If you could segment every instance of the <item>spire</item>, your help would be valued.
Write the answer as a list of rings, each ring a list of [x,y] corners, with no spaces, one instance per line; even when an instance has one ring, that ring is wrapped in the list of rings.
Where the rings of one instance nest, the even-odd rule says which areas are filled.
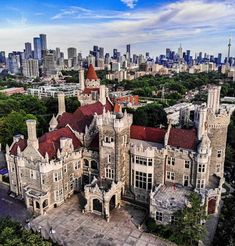
[[[87,72],[86,79],[89,80],[98,80],[97,74],[96,73],[92,64],[90,64]]]
[[[55,116],[54,117],[54,113],[49,123],[50,129],[51,130],[57,129],[56,128],[58,124],[58,122]]]

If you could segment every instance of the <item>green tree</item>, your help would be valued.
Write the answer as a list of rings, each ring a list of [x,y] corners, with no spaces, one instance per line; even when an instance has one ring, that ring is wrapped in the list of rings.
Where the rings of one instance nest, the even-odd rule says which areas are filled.
[[[188,199],[189,205],[174,214],[175,220],[173,224],[172,222],[171,229],[172,233],[169,239],[177,243],[177,244],[186,246],[197,245],[198,241],[201,240],[206,231],[205,230],[205,226],[201,225],[201,221],[206,219],[205,211],[205,207],[201,205],[201,199],[199,194],[195,192],[193,192],[189,195]]]

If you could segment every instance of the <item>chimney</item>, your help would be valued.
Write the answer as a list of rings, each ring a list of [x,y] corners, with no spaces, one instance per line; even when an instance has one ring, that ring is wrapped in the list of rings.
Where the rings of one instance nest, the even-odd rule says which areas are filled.
[[[80,87],[81,91],[84,91],[85,87],[84,71],[83,69],[82,69],[80,70],[79,71],[79,79]]]
[[[65,104],[65,96],[63,92],[59,92],[58,95],[58,115],[62,115],[65,111],[66,113]]]
[[[99,97],[100,95],[99,100],[100,101],[102,105],[106,105],[106,89],[105,85],[100,85],[100,94]]]
[[[208,97],[207,104],[207,108],[212,109],[213,113],[218,113],[220,104],[220,93],[221,87],[219,86],[211,86],[208,90]]]
[[[33,120],[29,119],[31,120],[26,120],[27,129],[28,133],[28,138],[27,143],[28,147],[29,145],[35,148],[36,149],[40,148],[39,147],[38,138],[37,140],[36,125],[36,120]]]

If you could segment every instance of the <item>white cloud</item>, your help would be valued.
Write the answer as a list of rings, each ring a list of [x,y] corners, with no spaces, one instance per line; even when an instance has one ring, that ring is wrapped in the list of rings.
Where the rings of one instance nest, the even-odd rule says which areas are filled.
[[[6,25],[0,29],[0,47],[10,52],[9,48],[22,50],[25,41],[29,41],[40,33],[47,33],[50,48],[61,47],[65,52],[68,46],[73,46],[83,51],[83,54],[87,54],[88,50],[95,44],[102,46],[109,51],[113,48],[124,48],[125,44],[131,43],[137,53],[147,51],[154,52],[156,55],[163,51],[167,46],[176,49],[181,42],[184,48],[194,48],[195,51],[205,51],[214,52],[225,51],[227,39],[235,33],[233,24],[235,20],[235,3],[223,1],[189,0],[191,1],[181,1],[156,8],[148,10],[131,10],[127,12],[109,11],[111,12],[104,11],[97,13],[93,11],[74,6],[60,11],[52,17],[51,24],[41,24],[35,25],[21,21],[22,26],[17,22]],[[63,21],[63,18],[71,19],[72,24],[57,24],[58,20]],[[85,23],[80,19],[87,19]],[[100,19],[97,23],[95,19]]]
[[[134,8],[138,0],[121,0],[121,2],[122,2],[130,8]]]

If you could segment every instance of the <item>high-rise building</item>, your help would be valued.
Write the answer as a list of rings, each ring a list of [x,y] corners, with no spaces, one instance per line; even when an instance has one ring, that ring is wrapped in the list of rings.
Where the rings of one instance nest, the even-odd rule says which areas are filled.
[[[9,53],[7,60],[7,67],[10,73],[13,74],[19,74],[21,73],[21,69],[20,56],[19,52],[12,52],[14,53]]]
[[[126,56],[128,57],[126,57],[128,61],[130,61],[131,55],[131,48],[130,44],[127,44],[126,49]]]
[[[68,59],[74,59],[72,58],[77,57],[77,49],[73,47],[69,47],[71,48],[68,48],[67,52],[68,50]]]
[[[218,54],[217,65],[220,65],[222,62],[222,54],[220,53]]]
[[[5,51],[0,51],[0,63],[4,63],[5,65],[6,62]]]
[[[22,64],[23,70],[23,75],[26,77],[32,78],[39,77],[39,67],[38,60],[34,59],[28,59],[26,60],[27,59],[23,60]]]
[[[52,52],[48,52],[45,56],[44,58],[43,67],[44,72],[46,76],[49,76],[56,75],[57,72],[56,67],[55,54]]]
[[[166,48],[166,59],[170,59],[171,57],[171,49],[170,48]]]
[[[180,48],[179,46],[177,54],[179,59],[182,59],[183,57],[183,50],[181,45],[180,43]]]
[[[102,58],[103,60],[104,56],[104,49],[105,48],[101,47],[99,49],[99,58]]]
[[[25,59],[28,59],[33,58],[32,55],[32,47],[31,43],[27,42],[26,44],[25,42]]]
[[[41,44],[41,50],[47,50],[47,43],[46,34],[41,34],[39,35]]]
[[[117,51],[118,53],[117,49],[113,49],[113,59],[117,59]]]
[[[42,53],[41,40],[39,37],[34,37],[33,42],[34,40],[34,59],[36,59],[41,60],[42,56]]]

